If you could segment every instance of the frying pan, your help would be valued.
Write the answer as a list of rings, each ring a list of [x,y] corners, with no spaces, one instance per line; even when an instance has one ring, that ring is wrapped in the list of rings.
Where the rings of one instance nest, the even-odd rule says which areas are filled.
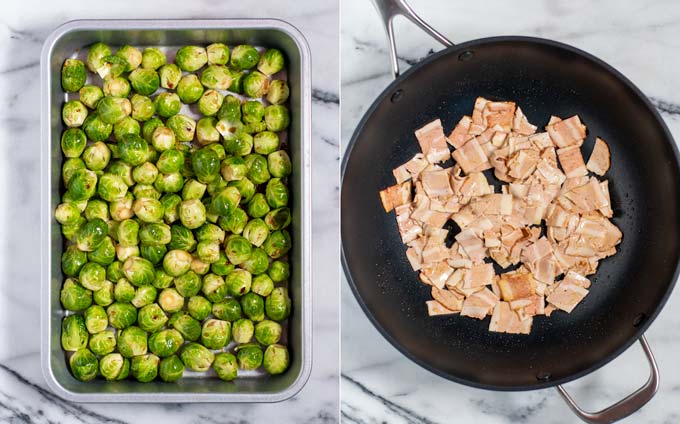
[[[646,97],[618,71],[592,55],[565,44],[539,38],[511,36],[480,39],[454,45],[419,18],[403,0],[375,0],[389,36],[394,81],[376,99],[355,130],[342,162],[341,219],[342,262],[349,284],[364,312],[386,339],[411,360],[446,379],[480,388],[495,390],[530,390],[555,386],[570,408],[585,422],[611,423],[636,411],[652,398],[658,387],[659,371],[643,334],[665,304],[678,276],[680,219],[680,167],[676,146],[666,126]],[[461,117],[471,111],[476,97],[515,100],[532,123],[544,125],[552,114],[564,117],[578,114],[590,131],[582,150],[588,156],[596,134],[609,142],[613,163],[608,173],[615,223],[625,235],[616,255],[602,261],[588,295],[571,314],[561,313],[535,319],[531,335],[513,335],[488,332],[489,318],[480,321],[456,315],[428,317],[425,301],[431,299],[429,287],[421,284],[407,261],[394,216],[383,211],[377,192],[395,183],[391,171],[420,151],[413,131],[440,117],[447,134]],[[607,364],[636,341],[640,342],[650,365],[650,377],[643,387],[611,407],[592,413],[580,409],[561,385]],[[447,47],[428,57],[399,76],[392,21],[401,14]]]

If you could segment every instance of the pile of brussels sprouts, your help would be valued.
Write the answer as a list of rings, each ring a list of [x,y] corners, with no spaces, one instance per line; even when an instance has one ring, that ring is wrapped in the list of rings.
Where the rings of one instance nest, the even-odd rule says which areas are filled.
[[[54,213],[67,242],[60,262],[65,276],[60,301],[69,314],[63,319],[61,341],[74,377],[86,382],[100,375],[109,380],[122,380],[130,375],[142,383],[159,378],[170,383],[179,380],[186,369],[203,372],[212,368],[220,380],[235,380],[239,370],[253,370],[263,367],[270,375],[284,372],[289,364],[289,353],[282,343],[282,322],[289,317],[291,305],[286,286],[290,273],[286,256],[291,247],[288,177],[291,173],[291,159],[281,147],[278,133],[287,129],[290,119],[285,103],[290,93],[286,81],[273,78],[285,66],[282,52],[273,48],[261,53],[249,44],[230,48],[222,43],[178,48],[173,64],[161,49],[123,46],[114,53],[109,46],[98,42],[89,48],[86,64],[77,59],[66,59],[62,69],[62,89],[80,96],[63,104],[62,115],[66,128],[62,136],[64,194]],[[202,115],[198,122],[182,112],[184,104],[191,115]]]

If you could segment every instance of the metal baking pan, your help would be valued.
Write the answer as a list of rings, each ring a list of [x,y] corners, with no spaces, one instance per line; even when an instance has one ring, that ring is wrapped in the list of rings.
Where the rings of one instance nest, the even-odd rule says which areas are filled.
[[[275,402],[291,398],[306,384],[311,371],[312,359],[311,248],[311,92],[309,47],[301,33],[288,23],[278,20],[82,20],[69,22],[56,29],[45,41],[41,56],[41,282],[41,366],[48,385],[56,394],[70,401],[85,402]],[[279,48],[287,57],[287,76],[290,89],[291,124],[288,130],[288,144],[294,172],[290,180],[293,218],[291,229],[293,248],[289,254],[292,274],[288,285],[294,308],[288,322],[287,340],[291,357],[290,369],[282,375],[268,376],[259,373],[247,374],[233,382],[225,382],[213,377],[188,375],[178,383],[140,383],[130,380],[115,382],[99,380],[84,383],[72,378],[60,344],[61,320],[65,314],[58,298],[63,279],[60,262],[63,241],[59,225],[54,218],[53,212],[60,199],[62,154],[60,149],[61,123],[61,107],[66,98],[60,83],[61,67],[65,59],[75,55],[87,46],[99,40],[115,47],[123,45],[167,47],[218,42],[233,45],[242,43]]]

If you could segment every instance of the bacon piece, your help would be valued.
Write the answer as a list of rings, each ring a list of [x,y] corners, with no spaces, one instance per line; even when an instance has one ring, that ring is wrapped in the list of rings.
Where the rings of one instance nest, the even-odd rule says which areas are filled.
[[[510,132],[513,127],[513,123],[515,115],[515,110],[516,106],[514,102],[489,102],[485,104],[482,114],[487,126],[488,127],[498,131]]]
[[[428,197],[433,198],[451,196],[453,193],[450,182],[450,175],[447,169],[440,170],[424,172],[421,174],[423,187]]]
[[[394,208],[411,202],[411,190],[412,186],[410,180],[401,184],[397,184],[381,191],[380,196],[385,212],[391,212]]]
[[[435,300],[430,300],[426,302],[428,312],[428,316],[449,315],[457,313],[457,311],[450,310],[440,303]]]
[[[422,265],[422,252],[418,252],[418,250],[412,247],[408,247],[406,251],[406,255],[409,262],[413,270],[416,271],[420,270]]]
[[[541,150],[541,151],[545,149],[553,147],[553,143],[552,140],[547,132],[543,132],[541,133],[537,133],[529,136],[528,139],[536,149]]]
[[[518,151],[511,156],[507,162],[508,174],[511,177],[519,179],[525,179],[534,172],[539,161],[539,154],[537,151],[530,149],[524,149]]]
[[[472,119],[468,116],[463,116],[454,128],[448,137],[447,140],[451,145],[457,149],[463,145],[469,140],[474,137],[469,134],[470,127],[472,123]]]
[[[498,302],[499,300],[497,296],[488,288],[484,288],[481,290],[477,291],[470,295],[464,300],[462,308],[460,312],[461,316],[466,316],[480,319],[484,319],[491,311]]]
[[[481,263],[486,256],[486,249],[483,240],[477,236],[476,232],[472,228],[459,232],[455,237],[456,240],[472,261],[474,263]]]
[[[422,234],[422,228],[415,220],[411,219],[412,207],[410,203],[396,207],[395,210],[397,217],[397,223],[402,240],[406,244],[414,240]]]
[[[407,162],[398,167],[393,170],[393,174],[398,184],[400,184],[407,180],[412,178],[415,179],[429,164],[422,153],[418,153],[411,159]]]
[[[535,294],[535,281],[531,273],[527,273],[509,274],[507,273],[502,275],[498,282],[499,288],[500,288],[503,300],[509,301],[530,296]]]
[[[582,123],[577,114],[567,119],[548,125],[546,128],[554,144],[559,148],[563,148],[575,145],[580,146],[583,142],[586,136],[586,127]]]
[[[433,286],[431,292],[432,298],[441,304],[448,309],[454,311],[459,311],[462,309],[464,298],[465,297],[453,291],[442,289]]]
[[[584,297],[588,294],[588,290],[580,285],[572,284],[563,280],[557,284],[551,293],[547,297],[547,301],[556,307],[569,313],[582,301]]]
[[[512,310],[508,302],[498,302],[494,308],[489,327],[489,331],[513,334],[530,334],[532,323],[532,319],[531,317],[521,320],[518,314]]]
[[[562,148],[557,150],[557,154],[561,165],[567,178],[571,178],[583,176],[587,175],[587,170],[579,146],[569,146],[571,147]]]
[[[440,289],[444,288],[446,282],[454,270],[444,261],[437,263],[433,265],[423,266],[421,271],[421,275],[424,275],[433,285]]]
[[[514,117],[512,127],[515,132],[525,135],[531,135],[535,133],[537,129],[537,126],[530,124],[528,120],[524,114],[519,106],[517,106]]]
[[[420,145],[422,151],[428,161],[433,164],[447,160],[449,156],[450,152],[447,146],[446,136],[444,134],[442,125],[440,119],[436,119],[423,127],[415,131],[416,136]]]
[[[585,167],[590,171],[598,175],[602,176],[606,174],[610,167],[610,150],[607,144],[603,139],[596,137],[595,143],[589,159]]]
[[[452,154],[453,159],[460,165],[463,171],[467,174],[477,171],[481,171],[492,168],[485,153],[476,139],[472,139],[459,148],[455,150]]]
[[[469,134],[474,135],[478,135],[482,133],[487,127],[487,123],[483,116],[483,111],[486,105],[489,101],[482,97],[478,97],[475,101],[474,107],[471,120],[472,120],[469,130]]]
[[[494,273],[493,265],[490,263],[483,263],[481,264],[473,265],[470,269],[468,273],[466,273],[465,279],[463,285],[464,288],[472,288],[489,285],[492,283],[495,274]]]

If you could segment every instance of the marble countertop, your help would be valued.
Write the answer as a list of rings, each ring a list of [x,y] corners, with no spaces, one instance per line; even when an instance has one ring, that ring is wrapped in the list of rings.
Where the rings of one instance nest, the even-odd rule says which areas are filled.
[[[455,43],[495,35],[531,35],[559,40],[588,51],[612,65],[637,84],[656,106],[676,139],[680,141],[680,79],[678,73],[680,46],[680,3],[674,1],[636,2],[572,0],[531,0],[520,2],[493,0],[474,2],[439,0],[410,0],[411,7],[425,20]],[[493,424],[510,423],[541,424],[574,423],[578,421],[553,389],[519,393],[490,392],[456,384],[432,374],[409,361],[387,342],[367,320],[342,276],[342,343],[341,412],[344,423],[466,423]],[[386,38],[377,13],[367,0],[343,0],[341,7],[342,26],[341,31],[341,145],[345,147],[357,123],[375,98],[391,80]],[[680,318],[676,312],[680,307],[680,292],[676,290],[663,311],[646,334],[661,369],[661,386],[657,395],[640,411],[622,422],[630,423],[669,424],[680,422],[680,363],[677,358],[680,351]],[[598,410],[620,399],[640,386],[647,378],[647,366],[640,347],[634,346],[607,366],[567,386],[572,395],[588,410]],[[395,26],[401,70],[442,47],[404,19],[398,19]]]
[[[4,3],[0,26],[0,241],[0,422],[45,423],[215,423],[330,423],[338,421],[338,275],[326,271],[337,268],[338,246],[338,207],[338,79],[337,35],[338,6],[329,2],[301,1],[291,2],[283,9],[280,0],[259,0],[256,8],[247,2],[229,1],[185,1],[169,0],[100,2],[79,0],[61,1],[24,0]],[[282,18],[304,32],[312,51],[313,89],[313,242],[314,246],[313,293],[314,310],[313,369],[308,383],[296,397],[284,403],[255,405],[245,404],[76,404],[60,400],[47,389],[40,369],[39,308],[39,272],[36,246],[39,242],[38,210],[39,206],[40,89],[39,59],[42,42],[55,27],[69,20],[84,18]]]

